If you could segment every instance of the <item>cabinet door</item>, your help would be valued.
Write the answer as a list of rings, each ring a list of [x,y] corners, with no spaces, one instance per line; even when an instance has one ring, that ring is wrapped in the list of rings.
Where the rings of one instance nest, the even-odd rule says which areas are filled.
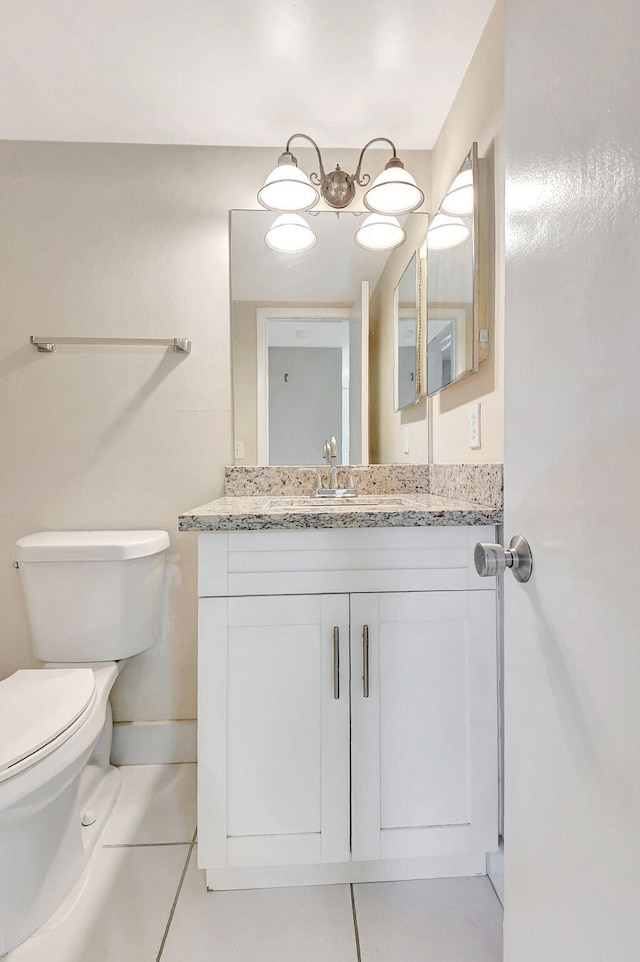
[[[360,860],[398,858],[491,851],[497,849],[498,786],[497,751],[496,604],[494,591],[471,591],[353,594],[351,606],[352,690],[352,858]],[[368,626],[369,694],[363,692],[363,630]]]
[[[349,680],[348,595],[201,598],[199,636],[199,821],[200,862],[212,868],[314,864],[349,859]]]

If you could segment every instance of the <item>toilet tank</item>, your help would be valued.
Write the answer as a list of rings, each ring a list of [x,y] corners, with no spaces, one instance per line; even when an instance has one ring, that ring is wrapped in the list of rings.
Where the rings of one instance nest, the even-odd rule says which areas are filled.
[[[140,653],[153,645],[159,638],[165,550],[170,546],[167,531],[151,530],[128,530],[124,531],[63,531],[32,534],[19,540],[15,545],[14,559],[20,571],[32,636],[32,650],[36,657],[44,661],[75,663],[118,660]]]

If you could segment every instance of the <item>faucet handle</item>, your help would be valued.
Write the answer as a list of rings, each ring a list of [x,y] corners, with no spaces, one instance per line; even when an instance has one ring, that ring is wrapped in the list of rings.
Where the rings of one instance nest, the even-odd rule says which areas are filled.
[[[322,481],[319,468],[301,468],[299,469],[301,473],[313,473],[315,476],[315,489],[312,490],[316,493],[322,489]]]
[[[355,475],[360,474],[369,470],[369,465],[363,465],[361,466],[350,466],[348,470],[348,478],[347,483],[349,488],[356,489]]]

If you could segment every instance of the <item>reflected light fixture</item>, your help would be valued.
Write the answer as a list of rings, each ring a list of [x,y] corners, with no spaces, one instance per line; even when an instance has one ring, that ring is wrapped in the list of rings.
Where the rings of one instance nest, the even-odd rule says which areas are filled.
[[[427,232],[427,250],[437,251],[450,250],[463,244],[471,237],[471,230],[460,217],[438,213],[433,217]]]
[[[285,253],[300,253],[311,249],[316,244],[316,235],[307,222],[298,213],[283,213],[276,218],[265,236],[265,241],[268,246],[275,251]]]
[[[370,251],[384,251],[391,250],[403,244],[406,239],[406,233],[394,216],[372,213],[365,220],[355,236],[356,243],[361,247]]]
[[[473,214],[474,204],[473,171],[470,163],[464,165],[454,180],[441,204],[441,210],[448,214],[453,215],[469,216]]]
[[[290,137],[276,167],[269,173],[257,196],[260,204],[267,209],[290,212],[299,212],[311,209],[322,197],[329,206],[338,209],[345,209],[355,197],[356,185],[362,187],[367,186],[371,180],[370,175],[361,173],[362,161],[366,151],[373,143],[386,142],[392,149],[393,155],[364,196],[364,205],[372,212],[387,215],[396,215],[408,213],[419,207],[424,201],[424,195],[397,155],[395,145],[388,138],[378,137],[368,142],[361,151],[355,173],[349,174],[337,165],[334,171],[325,172],[319,147],[314,140],[307,135],[298,133]],[[313,171],[309,177],[298,168],[297,160],[290,150],[291,142],[297,138],[302,138],[310,142],[315,149],[318,159],[319,173]]]

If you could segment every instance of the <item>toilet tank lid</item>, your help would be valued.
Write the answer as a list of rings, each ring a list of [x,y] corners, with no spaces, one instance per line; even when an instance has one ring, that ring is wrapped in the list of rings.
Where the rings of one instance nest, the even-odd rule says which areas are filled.
[[[14,551],[14,560],[23,563],[51,561],[118,561],[144,557],[158,553],[169,547],[169,534],[162,530],[114,530],[110,531],[54,531],[35,533],[17,540]]]

